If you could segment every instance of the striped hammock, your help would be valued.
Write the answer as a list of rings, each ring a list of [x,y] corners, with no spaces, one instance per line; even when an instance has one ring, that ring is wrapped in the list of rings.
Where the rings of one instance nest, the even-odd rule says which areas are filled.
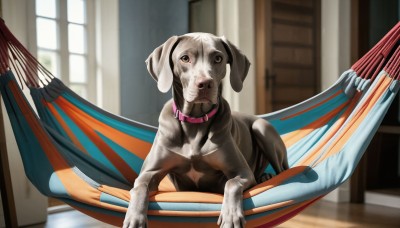
[[[116,116],[103,110],[84,100],[68,88],[58,79],[52,76],[17,40],[2,21],[0,24],[0,89],[19,148],[27,177],[44,195],[60,199],[78,210],[104,222],[118,226],[122,224],[129,200],[129,191],[153,142],[157,128]],[[261,117],[271,122],[283,138],[287,148],[290,169],[244,192],[244,209],[248,227],[269,227],[277,225],[291,218],[337,187],[350,177],[385,115],[399,88],[399,77],[400,49],[398,44],[400,35],[400,22],[371,50],[347,71],[343,73],[333,86],[312,98],[291,107]],[[149,215],[149,227],[215,227],[220,212],[223,195],[203,192],[177,192],[168,180],[164,179],[159,188],[159,192],[150,196]],[[20,89],[25,86],[29,87],[37,112],[35,112]],[[272,172],[269,166],[266,171]]]

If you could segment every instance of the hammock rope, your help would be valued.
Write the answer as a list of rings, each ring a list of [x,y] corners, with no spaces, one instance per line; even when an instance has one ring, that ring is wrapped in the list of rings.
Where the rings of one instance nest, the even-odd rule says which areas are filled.
[[[81,98],[45,69],[13,35],[4,23],[0,21],[0,88],[21,154],[26,174],[32,183],[45,195],[60,199],[78,210],[107,223],[121,226],[129,201],[129,191],[153,142],[157,128],[116,116],[101,109]],[[248,227],[268,227],[277,225],[291,218],[337,187],[349,178],[372,138],[399,89],[399,78],[400,52],[399,48],[400,28],[399,22],[389,33],[337,80],[330,88],[307,100],[291,107],[272,113],[260,116],[270,122],[281,135],[287,148],[290,169],[244,192],[244,210]],[[215,227],[220,212],[223,195],[199,192],[177,192],[167,178],[160,183],[159,191],[150,197],[149,212],[149,227]],[[21,90],[24,85],[29,88],[36,110],[32,108]],[[264,172],[274,172],[269,166]]]

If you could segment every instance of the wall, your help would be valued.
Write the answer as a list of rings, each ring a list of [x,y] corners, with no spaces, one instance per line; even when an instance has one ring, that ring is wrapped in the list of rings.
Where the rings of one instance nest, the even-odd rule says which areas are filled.
[[[114,114],[120,115],[121,109],[121,100],[119,91],[120,87],[119,54],[120,53],[119,46],[119,19],[118,14],[119,8],[118,1],[100,0],[96,0],[96,53],[98,93],[97,95],[98,101],[98,105],[102,108]]]
[[[321,76],[322,74],[321,83],[321,89],[324,90],[333,84],[344,71],[350,68],[350,24],[351,17],[350,16],[350,1],[346,0],[322,0],[321,5]]]
[[[255,69],[254,65],[255,51],[254,43],[255,39],[254,34],[254,15],[253,11],[254,5],[253,1],[227,0],[217,0],[217,35],[221,36],[223,35],[241,50],[253,64],[250,68],[247,77],[244,82],[243,86],[243,90],[239,93],[234,92],[230,86],[229,77],[224,78],[224,85],[223,96],[230,104],[232,110],[239,111],[246,113],[253,114],[255,113],[255,100],[256,102],[255,93]]]
[[[120,40],[120,78],[121,114],[127,118],[157,126],[159,114],[165,102],[172,97],[171,91],[164,94],[158,91],[156,84],[147,71],[145,61],[151,52],[165,41],[172,35],[180,35],[188,32],[188,0],[121,0],[119,4]]]
[[[350,7],[350,1],[346,0],[322,0],[321,3],[321,73],[322,76],[321,81],[321,89],[324,90],[333,85],[341,74],[343,72],[351,67],[350,54],[350,34],[351,36],[350,27],[351,22]],[[326,196],[324,199],[336,202],[348,202],[350,199],[350,186],[348,181]]]

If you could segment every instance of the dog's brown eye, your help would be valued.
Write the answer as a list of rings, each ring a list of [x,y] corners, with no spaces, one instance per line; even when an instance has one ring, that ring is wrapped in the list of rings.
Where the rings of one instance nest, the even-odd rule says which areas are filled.
[[[188,55],[183,55],[180,59],[181,61],[185,63],[189,63],[190,61],[190,59]]]
[[[221,58],[223,57],[218,55],[216,56],[215,57],[215,61],[214,59],[215,63],[221,63],[223,58]]]

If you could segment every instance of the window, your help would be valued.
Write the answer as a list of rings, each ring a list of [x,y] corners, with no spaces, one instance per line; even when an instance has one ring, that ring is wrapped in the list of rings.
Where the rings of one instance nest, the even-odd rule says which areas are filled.
[[[86,0],[36,0],[35,5],[36,46],[36,50],[38,59],[54,76],[58,77],[70,88],[84,98],[95,102],[96,91],[95,56],[95,39],[93,38],[94,30],[93,9],[90,5],[94,1]]]

